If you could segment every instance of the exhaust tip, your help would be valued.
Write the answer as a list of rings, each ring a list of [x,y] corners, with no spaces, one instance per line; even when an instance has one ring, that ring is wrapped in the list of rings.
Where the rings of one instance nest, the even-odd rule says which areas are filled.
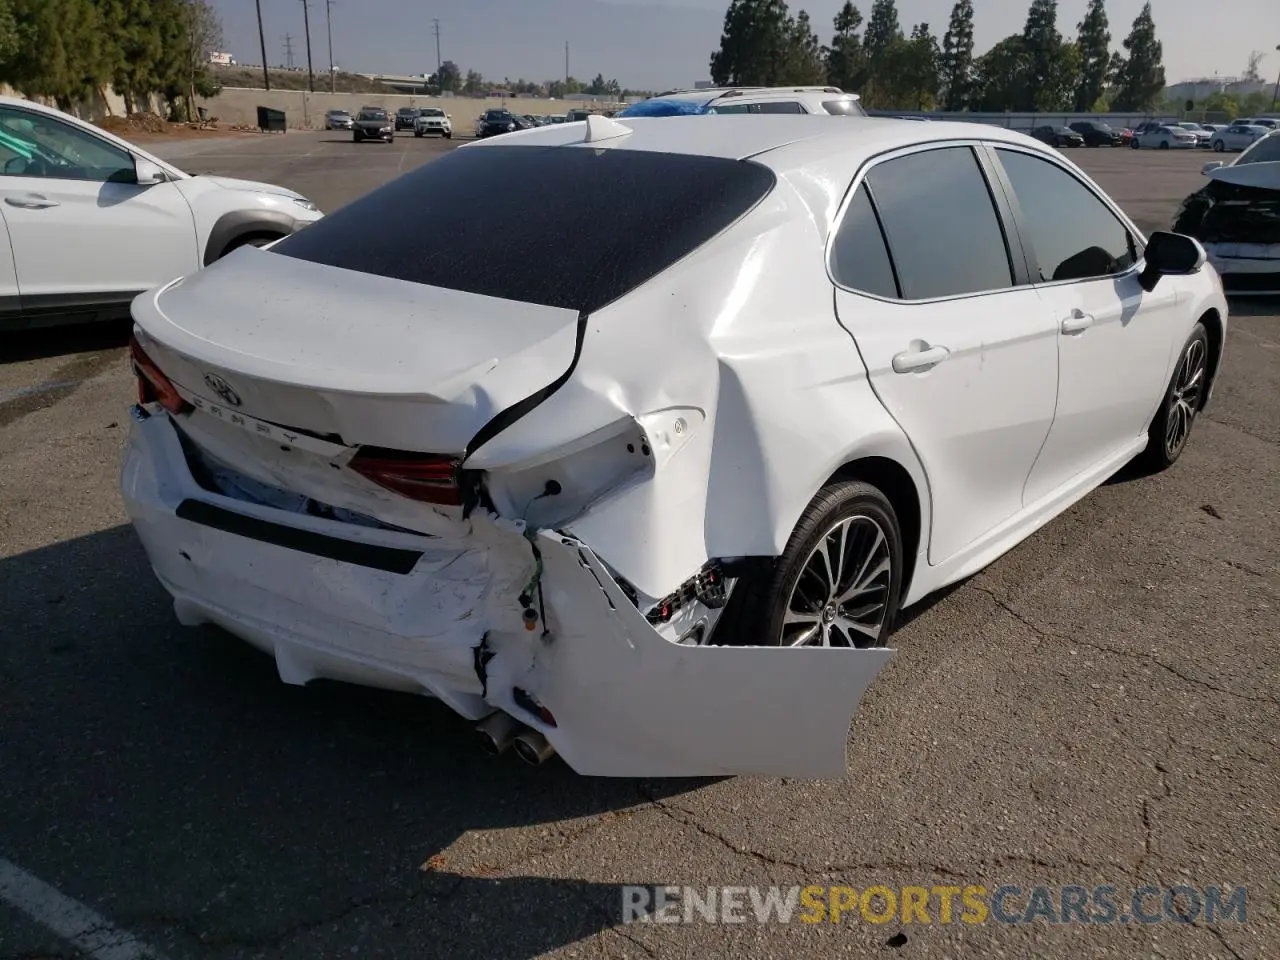
[[[540,732],[527,728],[514,738],[513,747],[518,757],[525,762],[533,766],[539,766],[555,755],[555,749]]]
[[[509,748],[515,735],[519,730],[521,725],[512,716],[497,710],[476,725],[475,732],[479,746],[486,753],[492,756],[500,756]]]

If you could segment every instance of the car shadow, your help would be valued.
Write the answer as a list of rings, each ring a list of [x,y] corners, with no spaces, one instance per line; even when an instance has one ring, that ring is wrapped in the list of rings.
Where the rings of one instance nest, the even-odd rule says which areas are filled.
[[[582,778],[557,759],[537,768],[482,753],[468,723],[434,700],[325,682],[297,688],[280,683],[273,660],[215,628],[181,629],[131,527],[123,525],[0,560],[0,712],[6,733],[0,739],[2,855],[45,878],[75,878],[78,897],[110,901],[111,916],[144,937],[173,935],[175,928],[199,940],[272,941],[289,932],[374,902],[411,913],[404,922],[429,934],[443,956],[530,957],[585,938],[620,922],[619,886],[522,875],[522,864],[552,855],[601,815],[617,816],[715,781]],[[467,841],[470,833],[536,826],[512,836]],[[635,883],[662,883],[668,878],[644,876]]]
[[[22,362],[119,348],[127,346],[132,329],[132,321],[127,318],[114,320],[23,329],[1,334],[3,347],[0,351],[0,364]]]

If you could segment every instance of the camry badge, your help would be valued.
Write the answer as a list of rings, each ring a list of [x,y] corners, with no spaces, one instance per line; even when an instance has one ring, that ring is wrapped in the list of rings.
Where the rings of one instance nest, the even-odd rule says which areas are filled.
[[[222,377],[214,373],[207,373],[204,377],[204,383],[225,403],[230,406],[239,407],[243,401],[231,385]]]

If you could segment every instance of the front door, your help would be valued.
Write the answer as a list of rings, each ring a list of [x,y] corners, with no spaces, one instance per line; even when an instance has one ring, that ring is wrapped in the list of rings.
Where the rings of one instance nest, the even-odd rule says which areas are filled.
[[[1036,290],[1023,284],[1005,239],[994,198],[977,155],[970,146],[944,146],[894,155],[873,165],[851,199],[832,243],[831,270],[838,287],[836,303],[839,320],[856,342],[876,394],[909,438],[927,473],[933,520],[928,554],[931,565],[946,561],[1021,510],[1023,486],[1050,428],[1055,408],[1058,361],[1055,326]]]
[[[58,310],[115,301],[126,304],[133,294],[199,268],[194,221],[189,207],[174,183],[137,185],[132,154],[83,128],[39,112],[0,105],[0,200],[8,228],[24,311]]]
[[[1035,284],[1057,328],[1059,360],[1058,403],[1051,431],[1027,482],[1025,500],[1030,505],[1120,451],[1144,433],[1162,395],[1173,350],[1177,293],[1174,284],[1162,284],[1148,294],[1138,283],[1139,250],[1137,237],[1094,190],[1069,170],[1047,158],[1014,148],[999,147],[993,151],[1006,175],[1021,213],[1020,229]]]

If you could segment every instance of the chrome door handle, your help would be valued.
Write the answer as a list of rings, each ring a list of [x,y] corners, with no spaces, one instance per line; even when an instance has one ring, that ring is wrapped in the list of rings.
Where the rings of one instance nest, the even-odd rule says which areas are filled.
[[[930,368],[947,359],[951,352],[944,346],[931,346],[925,345],[920,348],[909,350],[896,354],[892,359],[892,368],[897,373],[905,373]]]
[[[1060,332],[1065,335],[1072,335],[1081,333],[1094,324],[1094,317],[1075,308],[1071,314],[1060,323]]]
[[[42,195],[41,194],[10,195],[5,197],[5,203],[11,206],[29,209],[42,209],[60,206],[59,203]]]

